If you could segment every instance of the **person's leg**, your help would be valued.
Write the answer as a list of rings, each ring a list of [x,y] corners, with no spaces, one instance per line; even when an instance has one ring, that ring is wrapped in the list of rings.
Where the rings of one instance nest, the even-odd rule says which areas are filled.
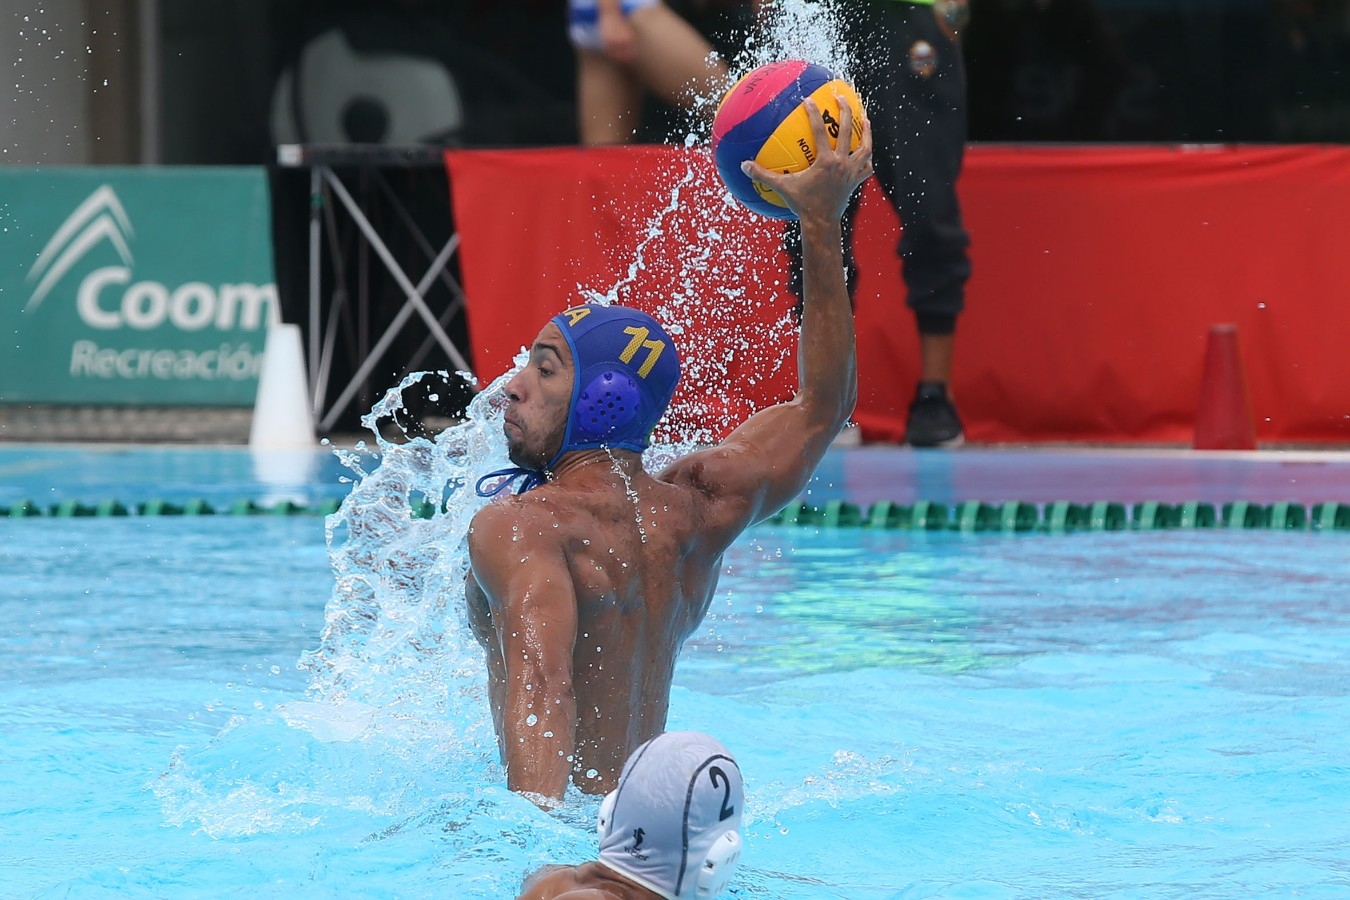
[[[728,87],[728,68],[706,39],[686,21],[663,3],[653,3],[633,10],[628,17],[637,37],[638,53],[635,69],[642,83],[661,100],[684,109],[692,109],[700,98],[706,102],[710,115],[717,101]]]
[[[909,101],[899,105],[904,115],[898,129],[905,135],[899,191],[893,196],[905,227],[898,250],[904,262],[909,304],[918,318],[921,334],[950,334],[955,329],[955,320],[964,308],[964,289],[970,273],[968,252],[969,238],[964,228],[956,186],[963,163],[966,136],[965,77],[959,47],[947,38],[928,9],[910,7],[910,59],[905,67],[909,76],[899,82]],[[936,57],[932,76],[918,77],[917,48],[926,42]]]
[[[952,372],[956,320],[964,306],[964,287],[969,275],[968,238],[962,222],[956,188],[963,157],[966,132],[964,71],[959,49],[939,27],[930,8],[892,2],[885,7],[881,27],[889,53],[884,65],[869,69],[875,112],[872,116],[877,147],[876,166],[878,180],[902,220],[902,237],[898,248],[907,289],[906,302],[915,315],[920,355],[920,384],[909,412],[906,441],[917,446],[950,446],[962,441],[963,429],[948,390]]]
[[[921,363],[920,380],[926,382],[938,382],[949,384],[951,377],[954,347],[954,333],[939,334],[919,332]]]
[[[578,131],[580,143],[584,145],[601,145],[622,144],[630,142],[636,129],[641,110],[642,89],[632,70],[607,58],[601,52],[580,48],[576,48]]]

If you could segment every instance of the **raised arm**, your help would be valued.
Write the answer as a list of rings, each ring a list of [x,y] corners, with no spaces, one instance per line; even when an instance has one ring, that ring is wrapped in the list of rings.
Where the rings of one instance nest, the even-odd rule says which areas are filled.
[[[529,795],[540,805],[563,798],[571,770],[577,711],[571,674],[577,622],[574,590],[563,551],[556,541],[548,514],[527,500],[490,504],[476,515],[468,542],[472,569],[468,591],[473,619],[474,591],[481,591],[491,621],[487,627],[474,623],[489,655],[492,701],[509,789]]]
[[[830,150],[825,124],[816,104],[806,101],[818,151],[816,162],[802,172],[791,174],[774,173],[750,161],[743,165],[747,174],[777,191],[799,218],[803,247],[803,310],[799,341],[799,387],[793,399],[754,414],[716,447],[690,455],[671,467],[670,478],[682,467],[724,510],[720,520],[731,533],[773,514],[802,490],[827,449],[853,412],[857,394],[856,355],[852,313],[843,270],[841,218],[851,194],[872,173],[870,125],[864,120],[859,148],[850,153],[848,136],[853,126],[850,107],[842,101],[838,146]]]

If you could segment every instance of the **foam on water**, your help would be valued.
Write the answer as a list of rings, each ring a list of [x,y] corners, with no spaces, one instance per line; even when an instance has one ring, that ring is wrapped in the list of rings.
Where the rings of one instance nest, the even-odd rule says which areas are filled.
[[[693,155],[671,164],[659,189],[668,192],[667,202],[647,225],[626,275],[607,289],[578,285],[578,292],[587,299],[634,303],[653,313],[681,343],[686,371],[670,413],[656,435],[664,442],[691,445],[712,443],[755,410],[745,403],[724,403],[709,396],[733,378],[728,369],[732,360],[759,359],[759,369],[743,377],[749,386],[780,383],[784,365],[791,359],[796,337],[796,321],[786,312],[762,330],[743,327],[769,298],[786,296],[786,271],[773,272],[765,284],[759,248],[739,246],[730,238],[748,217],[775,234],[782,224],[749,213],[734,200],[721,181],[707,153],[712,115],[721,99],[721,95],[697,98],[686,117],[682,143]],[[761,64],[797,57],[822,65],[849,80],[854,63],[840,40],[842,10],[833,2],[783,0],[766,6],[762,24],[744,36],[744,49],[731,61],[730,84]],[[662,276],[661,265],[674,265],[675,287],[668,296],[652,296],[643,285],[643,274]],[[649,261],[645,250],[652,241],[661,241],[663,252]]]

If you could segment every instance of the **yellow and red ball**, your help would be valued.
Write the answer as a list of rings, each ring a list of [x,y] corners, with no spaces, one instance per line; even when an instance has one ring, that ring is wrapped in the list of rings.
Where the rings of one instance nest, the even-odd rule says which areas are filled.
[[[743,160],[754,160],[767,169],[784,173],[801,172],[816,160],[815,136],[803,101],[811,97],[822,112],[832,147],[836,145],[841,123],[841,111],[836,95],[843,98],[852,110],[851,151],[859,146],[863,130],[863,110],[859,97],[851,85],[826,68],[800,60],[786,60],[757,67],[734,84],[721,101],[713,122],[712,147],[716,167],[732,195],[747,207],[766,216],[782,219],[796,218],[778,192],[751,179],[740,170]]]

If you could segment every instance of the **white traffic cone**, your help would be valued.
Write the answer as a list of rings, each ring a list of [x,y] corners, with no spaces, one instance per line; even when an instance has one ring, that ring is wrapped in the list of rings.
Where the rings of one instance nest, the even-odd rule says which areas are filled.
[[[310,408],[299,326],[292,324],[272,323],[268,330],[250,431],[249,446],[255,449],[278,450],[312,449],[316,447],[313,418]]]

